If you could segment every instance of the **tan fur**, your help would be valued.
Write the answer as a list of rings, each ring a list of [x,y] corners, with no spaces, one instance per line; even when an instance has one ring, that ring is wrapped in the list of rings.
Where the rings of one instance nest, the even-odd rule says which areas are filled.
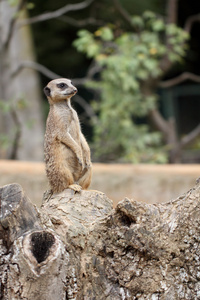
[[[83,189],[87,189],[90,184],[91,180],[92,169],[90,155],[90,150],[86,140],[81,131],[80,125],[77,113],[71,106],[70,99],[77,91],[77,90],[68,79],[61,78],[61,79],[52,80],[45,88],[44,91],[47,96],[50,106],[49,114],[47,119],[44,148],[46,168],[46,173],[53,193],[58,193],[69,187],[77,191],[76,185],[80,185]],[[67,86],[62,87],[63,84]]]

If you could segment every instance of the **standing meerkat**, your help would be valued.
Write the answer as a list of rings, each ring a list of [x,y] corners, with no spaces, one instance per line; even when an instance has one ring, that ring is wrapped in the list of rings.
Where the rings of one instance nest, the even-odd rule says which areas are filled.
[[[72,84],[71,80],[63,78],[50,81],[44,89],[44,93],[46,94],[50,107],[50,108],[46,124],[46,129],[44,147],[44,152],[47,176],[52,193],[57,193],[61,192],[65,189],[70,188],[78,192],[82,189],[87,189],[91,182],[91,176],[92,170],[91,166],[90,149],[86,140],[81,131],[80,123],[76,112],[71,105],[71,97],[77,93],[77,89]]]

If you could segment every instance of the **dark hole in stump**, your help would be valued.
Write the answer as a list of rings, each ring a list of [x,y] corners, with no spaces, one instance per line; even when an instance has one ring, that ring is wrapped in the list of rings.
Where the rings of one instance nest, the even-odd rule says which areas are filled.
[[[135,220],[131,219],[130,217],[126,215],[122,215],[120,218],[120,223],[121,221],[122,225],[130,227],[133,222],[135,224],[136,223]]]
[[[48,257],[50,248],[54,244],[55,240],[54,236],[51,233],[47,232],[36,232],[31,235],[31,239],[32,249],[31,247],[32,252],[38,263],[40,263],[46,259]]]
[[[4,298],[4,286],[2,282],[0,282],[0,300],[3,300]]]
[[[112,252],[108,252],[107,255],[109,257],[114,258],[114,251],[110,251]]]

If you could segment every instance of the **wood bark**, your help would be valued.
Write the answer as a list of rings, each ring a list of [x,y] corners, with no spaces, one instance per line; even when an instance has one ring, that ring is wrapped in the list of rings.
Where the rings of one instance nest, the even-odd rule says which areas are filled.
[[[200,219],[200,183],[198,179],[195,187],[175,200],[162,204],[144,204],[127,198],[123,200],[113,209],[111,200],[103,193],[96,191],[84,191],[77,193],[68,189],[61,193],[53,195],[43,203],[41,209],[37,209],[25,195],[20,185],[14,184],[3,186],[0,190],[0,249],[1,253],[0,274],[0,299],[7,300],[30,299],[41,300],[88,299],[136,299],[162,299],[200,299],[200,264],[199,260],[200,252],[200,231],[199,227]]]

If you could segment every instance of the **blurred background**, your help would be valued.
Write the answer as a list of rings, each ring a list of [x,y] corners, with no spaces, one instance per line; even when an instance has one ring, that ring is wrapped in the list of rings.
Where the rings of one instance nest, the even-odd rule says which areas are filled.
[[[155,164],[168,164],[198,164],[200,160],[200,60],[200,2],[193,0],[145,0],[141,1],[135,0],[73,0],[42,1],[36,0],[0,0],[0,160],[43,161],[43,143],[46,119],[48,112],[48,103],[42,91],[44,87],[50,80],[60,77],[70,78],[78,89],[78,94],[72,98],[73,105],[79,115],[83,132],[90,144],[93,162],[109,164]]]

